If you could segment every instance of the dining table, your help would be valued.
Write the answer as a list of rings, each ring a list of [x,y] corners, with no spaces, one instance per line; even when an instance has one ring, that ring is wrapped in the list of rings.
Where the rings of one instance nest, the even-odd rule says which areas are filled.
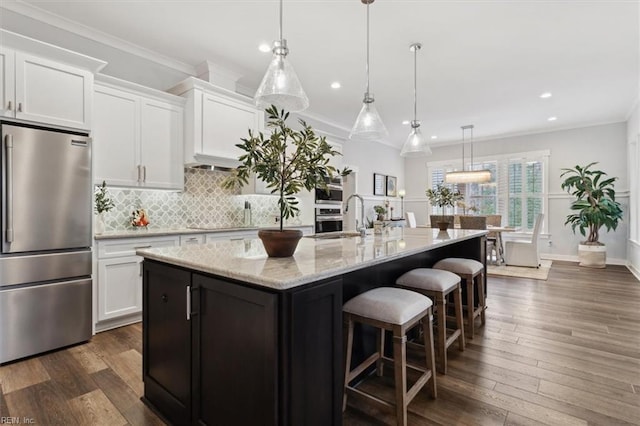
[[[504,263],[504,247],[502,235],[503,232],[515,232],[519,230],[519,228],[510,226],[495,226],[487,225],[486,228],[490,232],[489,236],[492,237],[491,233],[495,234],[496,255],[496,259],[495,264],[499,265]]]

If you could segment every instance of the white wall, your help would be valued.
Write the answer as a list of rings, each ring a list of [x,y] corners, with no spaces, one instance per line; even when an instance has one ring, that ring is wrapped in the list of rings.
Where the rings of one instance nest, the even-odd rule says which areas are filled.
[[[630,225],[630,233],[627,248],[627,252],[628,266],[635,275],[640,279],[640,103],[637,102],[635,108],[627,122],[627,147],[629,167],[630,197],[629,201],[631,222]]]
[[[511,153],[545,150],[550,150],[549,171],[549,198],[548,215],[545,219],[551,245],[543,243],[541,250],[548,258],[573,260],[577,259],[577,244],[584,239],[581,235],[573,235],[572,231],[564,223],[572,197],[560,189],[560,174],[562,168],[588,164],[594,161],[600,162],[597,167],[611,176],[619,177],[616,183],[617,200],[621,203],[625,213],[624,218],[615,232],[607,233],[602,231],[600,240],[608,246],[608,263],[626,263],[627,255],[627,240],[629,233],[629,181],[627,165],[627,124],[622,122],[612,124],[484,141],[474,141],[474,158]],[[419,224],[426,222],[427,212],[427,201],[424,194],[427,180],[427,161],[438,161],[453,160],[461,163],[461,149],[459,145],[433,148],[433,155],[426,160],[414,159],[406,159],[407,193],[406,210],[415,210]]]

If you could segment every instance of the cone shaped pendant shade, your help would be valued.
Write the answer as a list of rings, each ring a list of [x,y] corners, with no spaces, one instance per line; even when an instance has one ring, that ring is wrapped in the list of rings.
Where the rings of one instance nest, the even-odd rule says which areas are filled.
[[[282,38],[282,0],[280,0],[280,39],[274,42],[273,53],[273,57],[258,89],[254,97],[256,107],[265,108],[273,104],[277,107],[289,111],[301,111],[305,109],[309,106],[309,101],[292,66],[287,59],[288,50],[286,40]]]
[[[412,129],[407,139],[404,144],[400,154],[402,156],[414,156],[416,157],[421,156],[430,155],[432,152],[426,139],[422,134],[420,130],[419,125],[413,128],[413,121],[412,124]]]
[[[408,156],[417,157],[431,154],[431,150],[426,139],[425,139],[420,130],[420,121],[417,120],[417,52],[421,47],[421,43],[414,43],[410,46],[410,50],[414,52],[414,118],[411,124],[412,129],[407,139],[404,144],[400,154],[402,156]]]
[[[364,140],[378,140],[388,135],[388,133],[378,113],[372,98],[365,97],[363,104],[355,123],[351,131],[350,138]]]
[[[374,104],[374,98],[369,89],[369,6],[375,0],[361,0],[361,2],[367,6],[367,22],[366,65],[366,90],[363,101],[363,105],[349,136],[350,139],[367,140],[378,140],[382,139],[388,135],[388,131],[384,125]]]

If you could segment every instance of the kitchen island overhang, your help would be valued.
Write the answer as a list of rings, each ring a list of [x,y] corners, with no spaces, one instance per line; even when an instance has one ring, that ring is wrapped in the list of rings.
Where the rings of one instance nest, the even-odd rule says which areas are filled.
[[[414,267],[429,267],[442,258],[451,256],[472,258],[485,263],[486,231],[449,230],[445,235],[429,228],[397,229],[387,236],[322,239],[304,238],[292,258],[267,258],[259,240],[234,241],[209,245],[162,248],[137,251],[145,257],[143,295],[143,372],[145,388],[144,400],[173,424],[218,423],[232,422],[278,424],[342,424],[343,353],[342,346],[342,304],[359,293],[375,287],[393,285],[397,277]],[[190,348],[179,357],[163,357],[172,340]],[[365,331],[360,336],[360,353],[353,356],[357,360],[376,340]]]

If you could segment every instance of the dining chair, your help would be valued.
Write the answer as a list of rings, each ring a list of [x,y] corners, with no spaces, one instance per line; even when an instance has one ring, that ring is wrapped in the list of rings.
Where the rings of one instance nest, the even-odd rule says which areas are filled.
[[[487,221],[486,223],[487,217],[485,216],[471,216],[461,215],[459,219],[460,219],[460,229],[477,229],[482,230],[486,229]]]
[[[541,231],[544,214],[538,214],[534,226],[533,232],[531,238],[528,240],[515,240],[505,241],[505,265],[532,267],[538,268],[540,265],[540,259],[538,247],[538,243],[539,235]]]
[[[416,220],[414,212],[406,212],[405,215],[406,215],[407,227],[412,228],[416,228]]]

